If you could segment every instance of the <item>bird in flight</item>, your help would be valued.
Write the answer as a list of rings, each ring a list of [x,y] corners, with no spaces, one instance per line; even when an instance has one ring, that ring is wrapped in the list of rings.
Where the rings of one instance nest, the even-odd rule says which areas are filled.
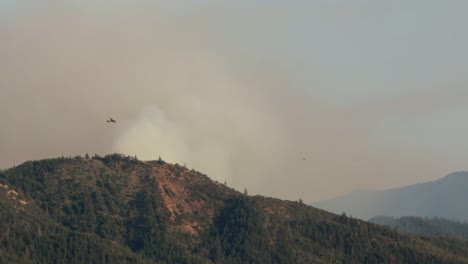
[[[116,123],[116,122],[113,118],[109,117],[109,119],[105,122],[110,123]]]

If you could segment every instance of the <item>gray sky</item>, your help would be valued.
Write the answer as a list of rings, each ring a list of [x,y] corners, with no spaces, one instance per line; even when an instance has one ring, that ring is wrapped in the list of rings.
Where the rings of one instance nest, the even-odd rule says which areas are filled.
[[[439,178],[450,172],[467,169],[468,125],[464,120],[468,110],[468,64],[467,1],[364,1],[234,1],[222,3],[215,1],[59,1],[22,2],[0,0],[0,167],[5,168],[27,160],[69,155],[119,152],[145,159],[163,158],[205,172],[212,178],[242,190],[288,199],[311,201],[333,197],[355,189],[395,187]],[[119,122],[112,126],[104,121],[111,115]]]

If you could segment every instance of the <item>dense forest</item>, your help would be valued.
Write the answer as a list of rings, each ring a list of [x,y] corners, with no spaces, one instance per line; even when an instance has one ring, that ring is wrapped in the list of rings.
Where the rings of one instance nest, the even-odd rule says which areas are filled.
[[[440,237],[449,237],[463,239],[468,241],[468,223],[455,221],[438,217],[430,218],[426,218],[410,216],[397,218],[382,216],[378,216],[368,220],[373,223],[392,227],[404,232],[416,234],[423,236]]]
[[[136,158],[115,154],[106,156],[63,158],[38,161],[30,161],[16,167],[0,172],[0,263],[351,263],[468,263],[468,242],[455,239],[419,237],[400,233],[393,228],[376,225],[342,215],[336,215],[305,205],[300,201],[287,201],[259,196],[249,196],[232,189],[223,184],[210,180],[207,176],[177,164],[169,164],[160,159],[156,161],[140,161]]]

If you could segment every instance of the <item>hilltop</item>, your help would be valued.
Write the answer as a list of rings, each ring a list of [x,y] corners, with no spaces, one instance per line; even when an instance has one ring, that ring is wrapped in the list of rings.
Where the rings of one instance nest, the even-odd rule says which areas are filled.
[[[86,158],[82,157],[29,161],[0,173],[0,263],[282,263],[468,263],[467,243],[459,240],[439,238],[423,238],[412,235],[404,235],[390,228],[376,225],[342,215],[337,215],[308,206],[299,201],[287,201],[259,196],[248,196],[217,182],[212,181],[205,175],[176,164],[169,164],[163,161],[143,161],[117,154],[101,157]]]

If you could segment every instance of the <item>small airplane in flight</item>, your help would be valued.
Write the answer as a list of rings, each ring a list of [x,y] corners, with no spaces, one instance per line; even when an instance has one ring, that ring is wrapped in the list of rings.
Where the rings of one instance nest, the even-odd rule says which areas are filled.
[[[116,122],[113,118],[109,117],[109,119],[105,122],[110,123],[116,123]]]

